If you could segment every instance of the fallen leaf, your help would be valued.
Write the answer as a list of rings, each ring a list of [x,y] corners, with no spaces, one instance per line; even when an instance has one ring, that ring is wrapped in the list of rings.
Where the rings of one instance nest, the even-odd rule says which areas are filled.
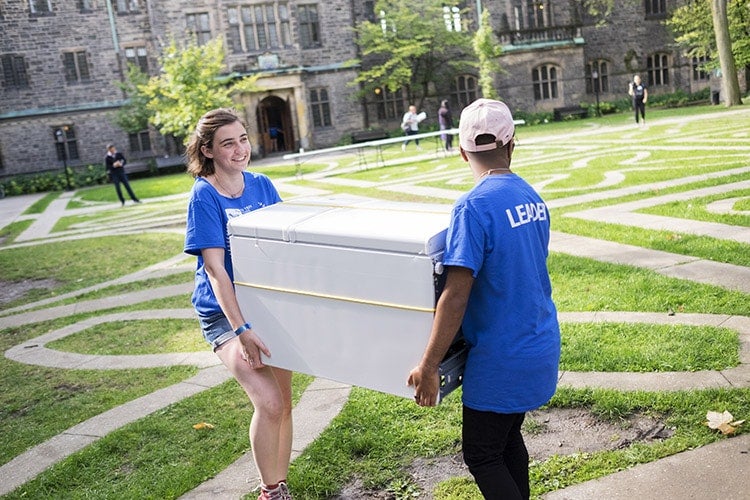
[[[732,426],[728,423],[722,423],[717,428],[721,433],[725,435],[729,435],[734,434],[736,428]]]
[[[718,428],[721,424],[728,423],[732,422],[733,418],[732,414],[726,410],[722,413],[712,411],[708,411],[706,415],[708,427],[714,429]]]
[[[722,413],[712,411],[708,411],[706,417],[708,421],[704,423],[710,428],[719,430],[722,434],[727,435],[734,434],[738,426],[742,424],[746,420],[734,420],[734,418],[730,412],[726,411]]]
[[[195,425],[194,423],[193,428],[197,430],[206,429],[213,429],[214,425],[205,422],[201,422],[196,424]]]

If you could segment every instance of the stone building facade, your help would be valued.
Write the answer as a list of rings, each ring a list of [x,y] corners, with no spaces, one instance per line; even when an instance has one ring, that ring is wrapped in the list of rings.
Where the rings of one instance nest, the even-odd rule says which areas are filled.
[[[710,75],[696,69],[701,62],[686,58],[676,45],[664,23],[668,16],[681,2],[673,0],[618,1],[606,23],[599,23],[582,10],[579,2],[556,2],[548,0],[531,2],[509,2],[487,3],[494,18],[499,20],[498,33],[505,53],[500,57],[505,72],[497,76],[497,87],[501,96],[513,105],[514,109],[552,112],[553,108],[590,103],[598,96],[601,100],[614,100],[627,97],[628,84],[635,74],[640,74],[651,95],[681,90],[691,93],[710,86]]]
[[[194,35],[199,42],[222,36],[225,45],[227,73],[239,75],[262,74],[258,82],[265,90],[239,96],[255,156],[332,146],[354,131],[370,128],[396,129],[408,104],[405,92],[381,92],[361,97],[353,83],[359,69],[349,63],[359,56],[353,28],[359,21],[376,19],[373,0],[53,0],[2,0],[0,4],[0,178],[20,173],[61,169],[64,160],[70,166],[102,163],[106,144],[113,141],[134,164],[179,158],[181,145],[150,130],[131,135],[115,126],[113,116],[127,98],[115,83],[123,81],[128,62],[156,75],[160,50],[173,38],[181,40]],[[473,33],[478,3],[488,10],[503,50],[500,63],[504,71],[496,76],[497,90],[513,109],[533,112],[621,97],[634,73],[640,73],[652,93],[699,90],[710,84],[708,76],[696,71],[675,46],[662,23],[678,0],[620,1],[605,25],[587,17],[575,0],[460,2],[462,25]],[[480,96],[476,74],[458,74],[433,85],[424,104],[433,121],[440,99],[452,101],[455,116],[469,102]]]
[[[124,81],[127,63],[134,63],[151,74],[156,74],[160,50],[172,39],[183,40],[192,35],[201,43],[219,36],[224,39],[226,71],[242,76],[260,72],[259,86],[268,90],[240,96],[255,156],[334,144],[346,133],[363,127],[355,88],[348,84],[356,77],[356,68],[344,63],[356,58],[351,3],[343,0],[298,2],[291,0],[238,1],[132,0],[7,0],[0,2],[0,178],[14,174],[61,169],[65,161],[70,166],[102,163],[107,143],[116,143],[134,166],[152,160],[163,163],[165,156],[179,159],[182,145],[151,130],[131,135],[114,125],[114,114],[127,98],[116,83]]]

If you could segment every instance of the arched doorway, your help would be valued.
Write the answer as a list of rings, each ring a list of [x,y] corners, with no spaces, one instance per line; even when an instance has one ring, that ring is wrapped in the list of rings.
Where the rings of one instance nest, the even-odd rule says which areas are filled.
[[[294,149],[295,141],[291,117],[288,104],[286,101],[277,96],[270,96],[265,98],[259,103],[257,116],[259,121],[258,126],[261,137],[261,141],[263,148],[263,156],[280,152],[290,151]]]

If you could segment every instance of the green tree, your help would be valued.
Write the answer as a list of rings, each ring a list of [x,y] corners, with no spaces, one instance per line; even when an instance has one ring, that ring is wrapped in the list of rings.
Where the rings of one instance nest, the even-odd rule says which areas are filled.
[[[729,85],[729,89],[725,89],[725,101],[727,105],[740,104],[738,82],[736,68],[747,68],[750,64],[750,0],[700,0],[687,3],[674,11],[667,24],[675,35],[675,39],[689,57],[706,57],[708,61],[704,69],[709,70],[721,68],[725,87]],[[729,92],[737,94],[731,97]]]
[[[374,8],[379,17],[376,21],[364,21],[355,28],[363,60],[354,62],[365,64],[354,82],[361,84],[364,92],[368,93],[379,87],[384,87],[393,92],[407,88],[409,101],[414,102],[428,95],[431,84],[449,78],[455,73],[475,66],[474,61],[466,59],[471,53],[471,38],[465,24],[455,23],[457,13],[465,20],[465,12],[444,11],[445,3],[441,0],[415,0],[409,3],[398,0],[378,0]]]
[[[498,61],[503,50],[495,38],[491,24],[490,15],[488,10],[484,9],[481,15],[481,21],[480,26],[473,39],[473,44],[474,52],[478,60],[479,76],[479,86],[485,98],[494,99],[498,99],[499,97],[494,84],[494,75],[502,70]]]
[[[732,44],[729,29],[729,25],[727,9],[727,0],[712,0],[711,7],[717,50],[722,71],[722,86],[725,96],[725,103],[727,107],[741,104],[738,77],[732,48]]]
[[[140,70],[138,66],[129,64],[125,82],[116,82],[116,85],[121,88],[128,97],[126,104],[119,108],[115,116],[115,123],[121,128],[129,133],[136,133],[147,128],[149,124],[149,119],[150,113],[147,108],[147,104],[149,100],[146,95],[138,91],[138,87],[146,85],[149,79],[148,75]]]
[[[225,54],[221,39],[217,38],[199,46],[193,39],[182,46],[173,39],[159,58],[160,74],[145,80],[145,76],[135,68],[130,68],[124,87],[130,98],[129,102],[117,116],[117,122],[129,131],[143,130],[143,126],[134,130],[126,127],[135,127],[143,124],[143,117],[163,135],[172,135],[183,139],[189,136],[198,120],[205,112],[218,107],[240,107],[231,97],[236,93],[260,90],[256,83],[258,76],[248,77],[237,80],[230,75],[223,74]]]

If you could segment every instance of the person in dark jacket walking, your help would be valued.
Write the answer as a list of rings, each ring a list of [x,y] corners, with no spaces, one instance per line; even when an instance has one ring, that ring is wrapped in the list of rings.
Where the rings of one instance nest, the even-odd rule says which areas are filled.
[[[124,167],[127,161],[123,154],[117,150],[114,144],[108,144],[107,149],[107,153],[105,159],[105,164],[107,172],[112,180],[114,184],[116,192],[123,206],[125,202],[120,185],[124,186],[133,202],[140,203],[140,201],[133,191],[129,183]]]

